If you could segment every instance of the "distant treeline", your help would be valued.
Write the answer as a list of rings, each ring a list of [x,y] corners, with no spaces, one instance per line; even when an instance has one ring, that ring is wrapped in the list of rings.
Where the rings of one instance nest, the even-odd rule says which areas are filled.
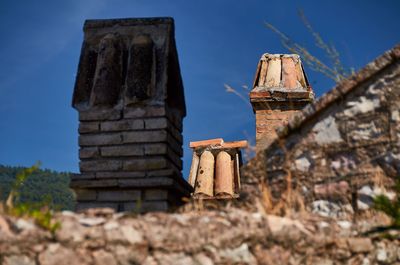
[[[72,191],[69,187],[69,173],[65,172],[58,172],[46,169],[40,169],[29,176],[20,191],[21,202],[36,203],[45,202],[56,209],[63,210],[72,210],[74,207],[74,196]],[[6,200],[16,176],[24,167],[17,167],[0,165],[0,200]]]

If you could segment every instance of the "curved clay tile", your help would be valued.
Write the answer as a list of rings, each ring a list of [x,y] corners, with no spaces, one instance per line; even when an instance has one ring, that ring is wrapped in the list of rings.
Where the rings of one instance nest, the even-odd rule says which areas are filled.
[[[195,190],[195,194],[203,194],[211,197],[213,196],[214,178],[214,158],[213,154],[209,151],[204,151],[200,158],[198,173],[196,183]]]
[[[195,151],[193,151],[193,154],[191,167],[188,181],[191,186],[194,187],[196,182],[197,175],[199,164],[199,156],[197,155]]]
[[[276,56],[274,57],[273,57],[269,60],[267,72],[266,77],[266,81],[265,85],[268,87],[279,87],[281,82],[281,61],[280,57]]]
[[[258,86],[265,86],[266,74],[267,76],[268,63],[267,59],[263,59],[259,62],[261,63],[261,68],[259,74],[259,79]]]
[[[222,194],[228,194],[232,196],[233,196],[234,192],[233,188],[234,182],[231,159],[231,157],[228,153],[224,151],[220,151],[217,156],[216,161],[215,184],[215,195]]]
[[[283,57],[282,60],[282,78],[283,86],[286,88],[296,88],[297,86],[297,75],[295,63],[292,57]]]

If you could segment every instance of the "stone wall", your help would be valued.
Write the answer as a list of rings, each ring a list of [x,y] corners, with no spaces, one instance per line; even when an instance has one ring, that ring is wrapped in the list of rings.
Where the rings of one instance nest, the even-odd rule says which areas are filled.
[[[66,212],[56,214],[55,218],[62,226],[53,234],[36,226],[31,220],[14,218],[9,216],[0,215],[0,265],[33,265],[94,264],[121,265],[134,264],[155,265],[159,264],[166,265],[261,264],[399,264],[400,258],[399,233],[395,231],[390,231],[391,237],[383,237],[379,233],[372,236],[362,235],[374,224],[371,218],[369,224],[362,222],[358,224],[347,221],[313,217],[298,219],[293,219],[240,210],[232,208],[225,211],[198,211],[176,214],[154,213],[134,217],[126,213],[115,214],[106,209],[91,211],[81,214]]]
[[[243,170],[244,192],[261,195],[260,183],[265,183],[264,195],[266,192],[274,204],[283,199],[286,203],[291,200],[286,196],[299,196],[313,210],[323,207],[333,208],[343,206],[351,211],[368,208],[374,195],[385,193],[393,197],[394,195],[388,191],[393,184],[396,177],[400,176],[400,117],[399,113],[400,101],[400,47],[393,48],[361,71],[323,96],[314,104],[310,104],[299,114],[290,119],[288,126],[279,128],[278,133],[280,137],[273,145],[258,154]]]

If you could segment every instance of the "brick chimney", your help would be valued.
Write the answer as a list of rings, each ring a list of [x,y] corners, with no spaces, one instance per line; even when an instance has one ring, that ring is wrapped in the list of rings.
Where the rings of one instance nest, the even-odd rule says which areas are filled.
[[[314,94],[309,84],[306,76],[299,56],[295,54],[263,54],[258,64],[255,77],[252,91],[250,93],[250,99],[256,118],[256,147],[257,151],[265,149],[277,136],[275,130],[278,127],[286,124],[290,116],[300,110],[314,99]]]
[[[77,194],[77,210],[95,207],[111,207],[118,211],[134,211],[141,212],[165,210],[180,204],[182,196],[190,196],[192,188],[182,177],[182,121],[186,113],[184,94],[174,36],[174,24],[172,18],[147,18],[138,19],[86,20],[84,27],[84,37],[74,91],[72,106],[79,111],[79,142],[80,174],[76,174],[71,177],[71,186]]]

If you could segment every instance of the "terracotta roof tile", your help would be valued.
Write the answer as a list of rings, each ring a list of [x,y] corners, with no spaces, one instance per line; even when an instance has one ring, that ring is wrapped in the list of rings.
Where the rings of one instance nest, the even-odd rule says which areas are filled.
[[[299,56],[295,54],[269,54],[267,53],[262,55],[258,64],[252,90],[250,93],[250,101],[253,103],[273,100],[288,101],[310,101],[314,98],[314,94],[309,84],[306,76]]]
[[[204,140],[200,141],[190,142],[190,148],[207,147],[205,146],[216,145],[221,145],[223,143],[223,139],[221,138],[218,138],[214,139]]]
[[[240,173],[239,168],[242,163],[241,158],[241,153],[240,148],[244,148],[247,147],[247,141],[224,142],[222,138],[199,141],[190,143],[190,147],[193,148],[193,157],[188,181],[195,189],[193,196],[194,198],[209,199],[230,199],[239,197],[240,183]]]

